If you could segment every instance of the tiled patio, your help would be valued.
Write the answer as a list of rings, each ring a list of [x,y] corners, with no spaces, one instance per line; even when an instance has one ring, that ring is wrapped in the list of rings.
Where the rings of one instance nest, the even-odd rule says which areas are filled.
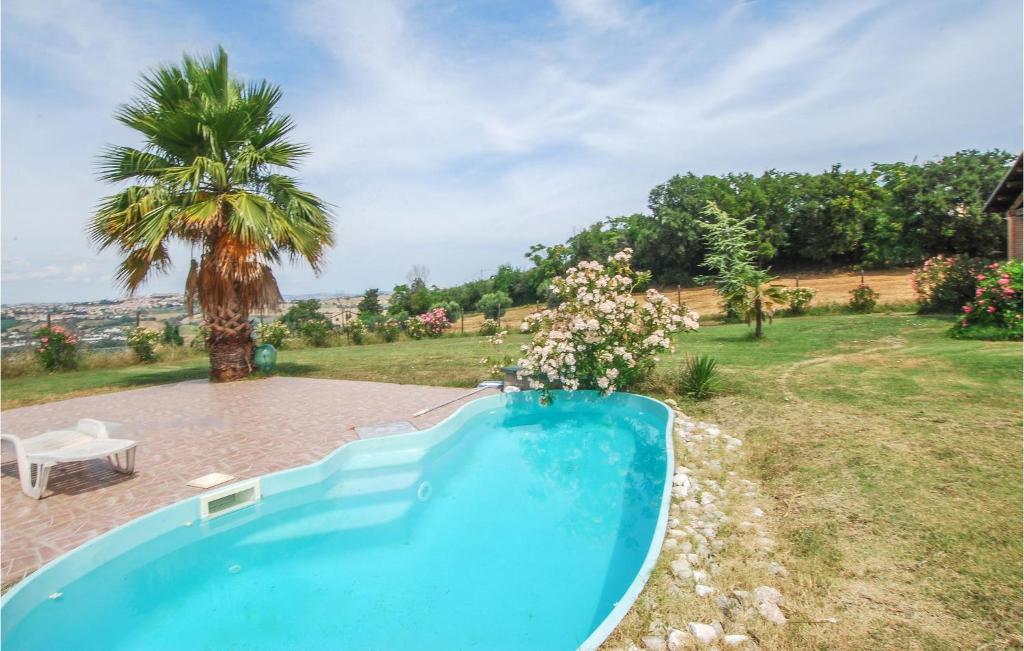
[[[196,381],[74,399],[5,411],[1,415],[4,433],[28,436],[69,425],[84,417],[125,423],[130,430],[118,435],[138,441],[136,473],[129,477],[115,473],[104,460],[59,466],[53,470],[45,498],[36,502],[21,493],[12,454],[5,445],[0,486],[2,537],[2,580],[5,585],[14,582],[53,558],[129,520],[200,492],[185,483],[210,472],[222,472],[242,479],[313,462],[357,436],[355,426],[406,420],[421,429],[437,423],[467,401],[491,392],[480,393],[414,419],[413,413],[468,393],[467,389],[297,378],[274,378],[220,385]]]

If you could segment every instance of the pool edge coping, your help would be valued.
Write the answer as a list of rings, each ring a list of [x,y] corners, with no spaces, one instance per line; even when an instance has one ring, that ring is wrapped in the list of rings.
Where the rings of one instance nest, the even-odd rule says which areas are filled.
[[[600,647],[615,630],[632,608],[645,587],[660,557],[667,526],[672,494],[672,483],[675,467],[673,432],[676,413],[667,403],[649,396],[629,393],[629,395],[652,402],[664,408],[668,413],[665,435],[666,471],[659,516],[648,552],[635,577],[612,610],[581,644],[577,647],[577,651],[591,651]]]

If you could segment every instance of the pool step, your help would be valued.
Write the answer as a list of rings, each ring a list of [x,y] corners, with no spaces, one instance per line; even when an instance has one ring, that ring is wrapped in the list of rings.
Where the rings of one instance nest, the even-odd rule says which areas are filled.
[[[359,471],[400,467],[415,464],[421,461],[430,449],[418,446],[413,448],[403,448],[371,453],[360,453],[345,460],[338,468],[342,471]]]
[[[240,545],[259,545],[335,534],[341,532],[383,525],[394,521],[404,516],[413,505],[415,499],[403,499],[315,511],[285,521],[273,526],[259,529],[239,541]]]
[[[340,481],[324,493],[326,498],[333,498],[355,497],[373,494],[409,490],[413,489],[419,481],[422,474],[419,470],[410,469],[408,470],[394,470],[388,471],[378,470],[372,474],[366,472],[357,474],[343,473]]]

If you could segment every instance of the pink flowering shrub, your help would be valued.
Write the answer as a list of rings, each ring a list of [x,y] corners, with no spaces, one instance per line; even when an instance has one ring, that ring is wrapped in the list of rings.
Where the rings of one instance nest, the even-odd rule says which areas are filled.
[[[1001,264],[993,262],[974,278],[977,282],[974,299],[961,307],[962,318],[954,328],[954,336],[998,339],[1003,338],[1020,338],[1022,334],[1022,291],[1024,287],[1022,283],[1022,265],[1020,261],[1012,261]]]
[[[38,341],[35,351],[35,356],[46,371],[72,370],[77,367],[77,348],[78,340],[76,336],[61,326],[50,326],[36,330],[34,335]]]
[[[519,376],[528,380],[531,387],[546,390],[559,387],[567,390],[596,389],[606,394],[634,385],[651,371],[659,353],[672,348],[671,334],[679,330],[694,330],[698,328],[698,314],[681,309],[655,290],[648,290],[643,301],[632,296],[635,287],[650,280],[647,273],[634,271],[630,266],[632,251],[627,249],[609,258],[606,265],[592,261],[569,268],[564,276],[553,279],[550,291],[562,301],[557,307],[529,315],[520,328],[525,332],[537,329],[530,343],[522,347],[524,356],[518,360]]]
[[[421,327],[420,329],[424,336],[431,337],[440,337],[451,325],[444,307],[437,307],[415,317],[419,322]]]
[[[948,256],[939,255],[928,259],[912,273],[911,283],[916,295],[919,313],[949,313],[958,312],[961,306],[973,297],[976,285],[976,277],[985,266],[984,260],[959,256]]]

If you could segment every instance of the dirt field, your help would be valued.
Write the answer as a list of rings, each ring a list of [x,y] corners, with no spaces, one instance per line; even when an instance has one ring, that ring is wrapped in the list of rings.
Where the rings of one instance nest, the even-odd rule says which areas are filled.
[[[849,292],[860,283],[860,273],[848,273],[799,275],[799,286],[813,288],[817,293],[812,305],[823,305],[831,303],[845,304],[849,299]],[[910,271],[900,269],[865,273],[865,282],[880,294],[879,302],[884,304],[911,301],[915,299],[910,280]],[[685,288],[665,287],[659,289],[674,300],[681,300],[690,309],[697,311],[706,320],[718,314],[720,300],[713,287]],[[539,308],[535,306],[521,306],[508,310],[501,323],[510,329],[517,328],[524,317]],[[470,313],[465,316],[465,330],[472,333],[480,327],[484,317],[479,313]],[[797,277],[782,275],[778,283],[793,288],[797,283]]]

